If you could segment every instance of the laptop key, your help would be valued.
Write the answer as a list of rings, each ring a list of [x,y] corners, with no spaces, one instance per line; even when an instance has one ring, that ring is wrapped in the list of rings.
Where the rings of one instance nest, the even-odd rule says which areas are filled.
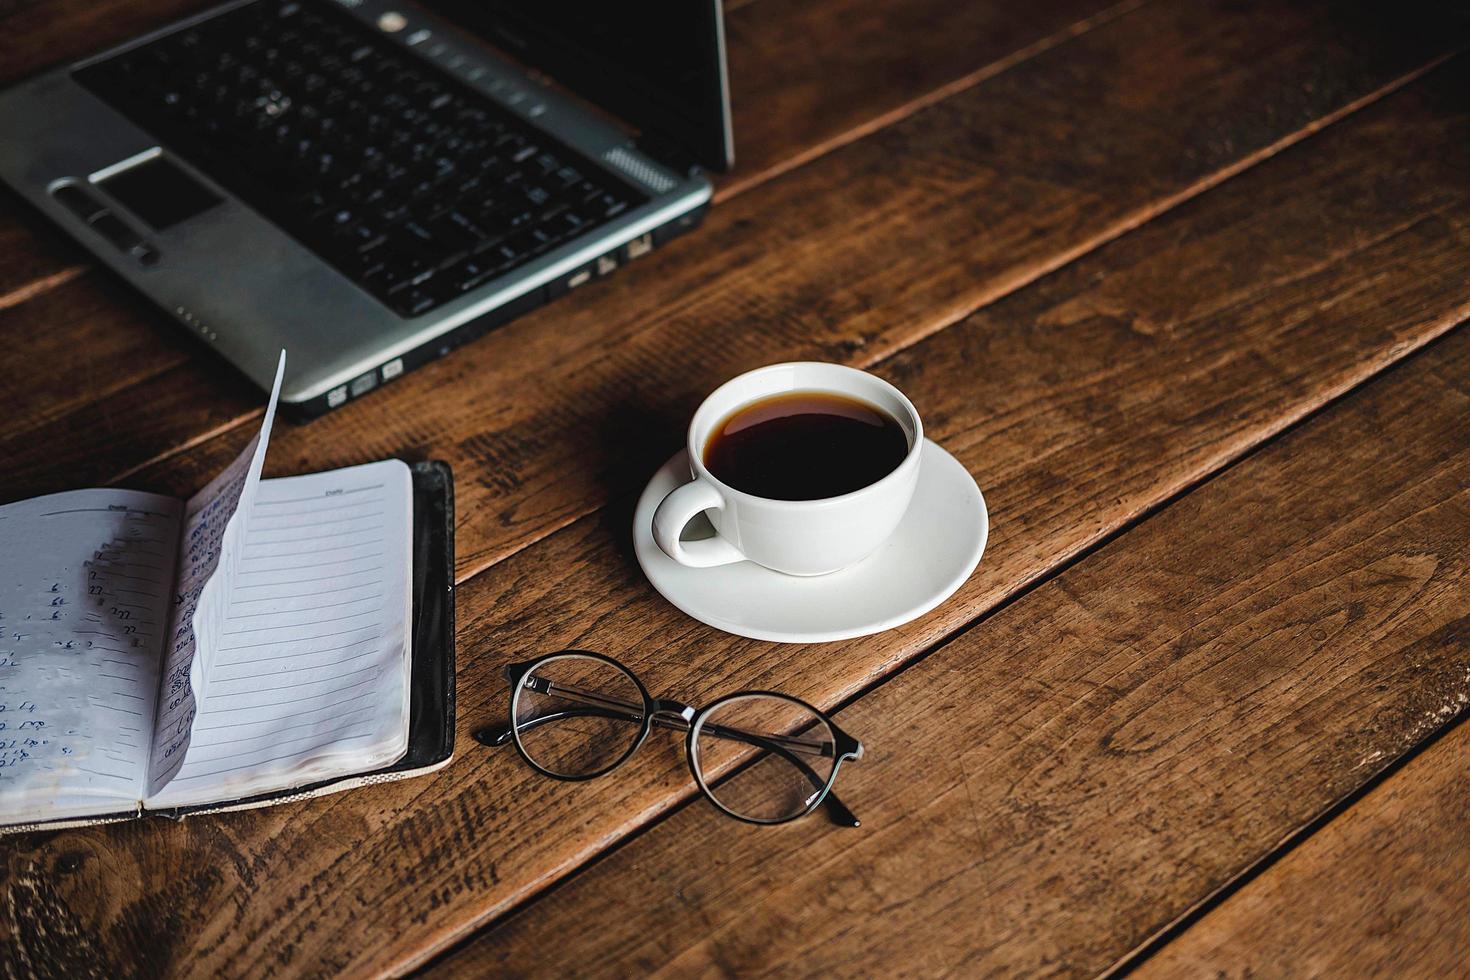
[[[402,225],[402,231],[406,233],[410,245],[421,247],[427,246],[432,248],[436,243],[435,233],[417,220],[409,220]]]
[[[405,280],[402,271],[389,260],[370,267],[363,274],[363,282],[369,287],[372,292],[382,295],[389,295]]]
[[[373,226],[365,224],[357,224],[352,227],[347,239],[358,252],[365,252],[386,241],[386,237]]]
[[[589,223],[583,216],[574,211],[566,211],[560,218],[563,234],[570,235],[578,234]]]
[[[417,316],[427,312],[439,303],[431,293],[415,289],[407,291],[400,296],[394,303],[395,308],[407,316]]]
[[[453,284],[455,290],[460,293],[467,292],[483,284],[494,276],[496,267],[490,263],[477,257],[471,257],[462,260],[444,273],[445,278]]]
[[[442,227],[460,235],[467,241],[478,241],[486,238],[486,232],[474,221],[470,217],[458,210],[451,210],[441,217],[440,222]]]
[[[515,263],[529,256],[536,246],[530,232],[524,232],[507,239],[488,254],[500,259],[504,263]]]

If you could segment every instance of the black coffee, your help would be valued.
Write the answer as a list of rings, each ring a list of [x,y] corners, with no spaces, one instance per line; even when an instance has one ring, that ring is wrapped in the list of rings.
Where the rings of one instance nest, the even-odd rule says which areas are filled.
[[[904,431],[894,417],[862,401],[825,392],[795,392],[765,398],[745,406],[724,420],[716,429],[705,449],[705,465],[714,476],[729,486],[760,497],[784,500],[811,500],[836,496],[864,488],[894,471],[910,451]]]

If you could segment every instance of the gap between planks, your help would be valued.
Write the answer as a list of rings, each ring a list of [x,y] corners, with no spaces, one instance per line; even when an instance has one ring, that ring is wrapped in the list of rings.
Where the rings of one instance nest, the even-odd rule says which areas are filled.
[[[1127,977],[1231,897],[1267,872],[1319,832],[1340,819],[1367,796],[1461,726],[1470,713],[1462,708],[1443,724],[1374,773],[1359,786],[1322,811],[1318,816],[1286,836],[1270,850],[1211,893],[1203,897],[1194,905],[1097,976],[1101,979]]]
[[[72,281],[90,270],[90,266],[79,264],[65,267],[57,271],[12,289],[0,296],[0,311],[17,306]]]
[[[943,101],[1139,8],[1152,0],[1126,0],[1076,22],[1067,28],[1039,40],[976,70],[942,85],[924,95],[886,112],[747,177],[730,181],[716,188],[714,202],[720,203],[787,173]]]

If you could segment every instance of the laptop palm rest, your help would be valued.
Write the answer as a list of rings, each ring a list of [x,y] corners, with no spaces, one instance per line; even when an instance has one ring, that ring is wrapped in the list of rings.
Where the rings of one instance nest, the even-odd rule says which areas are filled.
[[[155,230],[164,230],[222,203],[222,199],[185,172],[160,152],[131,165],[110,173],[103,179],[96,181],[96,186]]]

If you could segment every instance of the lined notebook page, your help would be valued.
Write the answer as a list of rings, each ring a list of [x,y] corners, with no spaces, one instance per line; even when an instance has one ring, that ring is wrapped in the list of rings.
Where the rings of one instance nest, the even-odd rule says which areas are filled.
[[[381,768],[399,759],[407,749],[410,663],[411,476],[405,463],[390,460],[314,475],[261,481],[245,527],[243,546],[223,613],[223,626],[212,649],[199,653],[205,661],[191,738],[183,765],[147,806],[168,807],[229,800]]]
[[[220,607],[232,589],[246,523],[260,479],[285,369],[285,354],[283,350],[259,432],[230,465],[187,502],[178,543],[177,580],[162,668],[160,699],[153,729],[147,794],[156,793],[178,770],[187,754],[205,663],[201,659],[202,631],[206,634],[219,631]]]
[[[46,496],[0,507],[0,823],[67,818],[136,809],[144,789],[163,641],[170,604],[181,503],[171,498],[129,491],[89,489]]]

